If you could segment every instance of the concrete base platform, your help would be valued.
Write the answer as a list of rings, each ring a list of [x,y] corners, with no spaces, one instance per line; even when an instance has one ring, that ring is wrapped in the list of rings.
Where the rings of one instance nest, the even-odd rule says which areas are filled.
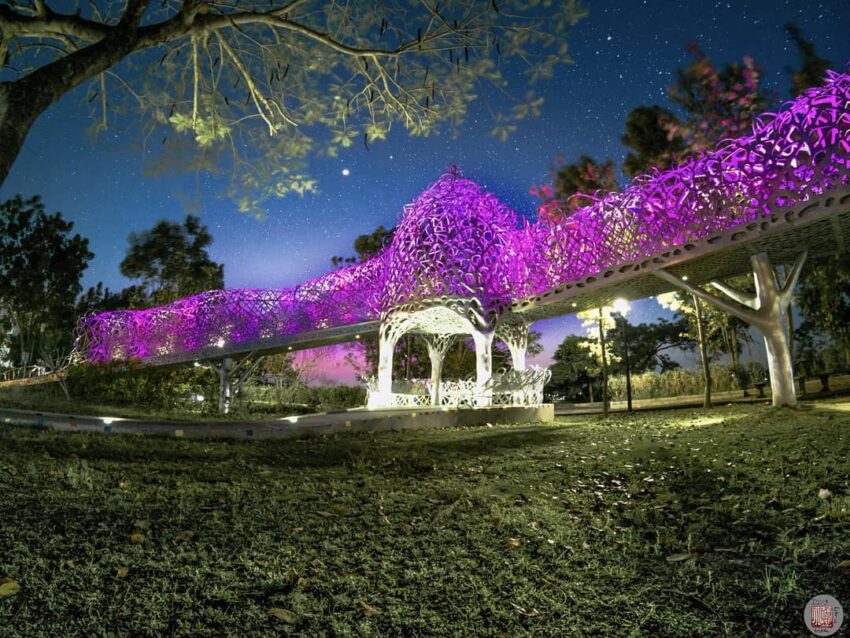
[[[411,410],[375,410],[357,409],[344,412],[296,416],[264,421],[192,423],[167,423],[118,418],[67,415],[0,408],[0,422],[53,429],[58,431],[136,434],[205,439],[236,438],[291,438],[347,432],[356,432],[473,426],[477,425],[552,422],[554,418],[554,407],[551,403],[535,407],[506,406],[502,407],[460,409],[454,408],[431,408]]]

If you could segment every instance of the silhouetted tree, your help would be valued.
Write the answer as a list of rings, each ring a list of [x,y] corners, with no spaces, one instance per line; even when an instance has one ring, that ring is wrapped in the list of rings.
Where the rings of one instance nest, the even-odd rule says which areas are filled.
[[[661,319],[655,323],[643,323],[631,326],[626,319],[619,319],[616,327],[609,330],[606,336],[611,348],[612,353],[618,356],[620,360],[612,360],[611,367],[614,374],[624,373],[623,361],[625,349],[621,322],[626,321],[627,338],[629,347],[630,371],[635,374],[643,372],[657,370],[663,372],[680,367],[678,363],[671,358],[669,352],[674,350],[685,351],[692,350],[696,344],[693,338],[689,335],[687,319],[682,315],[671,321]]]
[[[809,88],[820,86],[823,82],[825,72],[832,66],[830,61],[817,55],[814,45],[803,38],[802,31],[794,23],[787,23],[784,28],[789,37],[797,47],[801,58],[799,69],[795,70],[790,67],[786,67],[786,71],[791,75],[792,83],[790,91],[792,96],[796,96]]]
[[[686,149],[681,135],[675,133],[681,125],[673,113],[657,105],[652,106],[638,106],[627,115],[624,133],[621,138],[622,143],[634,152],[627,153],[623,163],[623,172],[630,178],[654,168],[662,169],[670,168]]]
[[[202,291],[224,288],[224,267],[210,259],[207,249],[213,240],[206,226],[202,225],[197,217],[188,214],[183,224],[162,220],[149,230],[131,234],[128,239],[129,245],[127,254],[120,264],[121,274],[129,278],[141,280],[137,288],[127,288],[124,293],[133,308],[143,305],[161,305]]]
[[[75,318],[74,309],[75,300],[81,291],[80,278],[94,254],[88,250],[88,240],[72,232],[74,224],[63,219],[61,213],[46,214],[44,206],[38,196],[25,200],[19,195],[0,204],[0,343],[7,352],[7,357],[13,364],[24,365],[34,364],[40,352],[69,347]]]
[[[818,333],[828,335],[841,356],[842,361],[840,367],[850,370],[850,255],[842,253],[837,255],[812,260],[807,268],[805,276],[801,277],[796,296],[796,303],[803,321],[797,331],[797,339],[816,342]]]
[[[600,164],[587,155],[582,155],[575,163],[566,164],[559,160],[550,170],[550,180],[552,184],[544,184],[532,187],[529,192],[540,199],[542,203],[538,208],[538,216],[541,220],[556,223],[567,218],[577,210],[592,203],[596,195],[619,190],[613,163],[610,159]]]
[[[601,380],[601,372],[598,360],[588,346],[587,339],[578,335],[569,335],[560,344],[553,355],[550,368],[552,376],[546,390],[553,395],[563,397],[563,400],[578,402],[583,401],[592,401],[594,397],[594,387],[596,385],[598,397]]]

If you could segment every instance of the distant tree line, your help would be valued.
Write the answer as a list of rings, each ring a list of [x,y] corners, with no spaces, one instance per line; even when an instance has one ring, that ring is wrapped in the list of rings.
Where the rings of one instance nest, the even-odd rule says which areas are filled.
[[[130,234],[126,256],[119,265],[121,274],[136,282],[115,293],[99,283],[82,293],[81,278],[94,254],[89,249],[89,240],[73,232],[74,224],[64,219],[61,213],[47,214],[39,196],[28,199],[16,196],[0,204],[0,361],[7,367],[28,366],[47,360],[54,361],[71,351],[73,328],[80,317],[90,312],[129,308],[145,308],[160,305],[205,290],[224,288],[224,268],[210,258],[208,251],[213,237],[197,217],[188,214],[182,223],[162,220],[148,230]]]

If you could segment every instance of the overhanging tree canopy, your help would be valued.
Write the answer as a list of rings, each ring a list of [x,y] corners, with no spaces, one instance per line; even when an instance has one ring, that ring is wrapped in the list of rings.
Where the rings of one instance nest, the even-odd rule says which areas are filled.
[[[87,98],[100,129],[106,129],[118,113],[132,112],[140,116],[138,130],[148,149],[164,147],[160,157],[170,165],[205,170],[231,169],[235,178],[232,193],[243,210],[253,210],[265,197],[312,190],[315,186],[302,161],[312,153],[334,154],[348,146],[384,138],[394,124],[415,135],[427,135],[445,126],[454,127],[463,120],[469,105],[490,83],[504,93],[507,83],[500,60],[521,59],[529,83],[550,76],[554,67],[570,61],[564,34],[584,13],[577,0],[547,4],[520,0],[378,0],[374,1],[274,0],[235,2],[208,0],[137,0],[80,2],[76,14],[61,13],[44,0],[0,3],[0,176],[2,185],[33,123],[45,109],[74,88],[87,83]],[[503,139],[515,129],[514,121],[535,114],[541,101],[530,93],[497,111],[492,132]]]

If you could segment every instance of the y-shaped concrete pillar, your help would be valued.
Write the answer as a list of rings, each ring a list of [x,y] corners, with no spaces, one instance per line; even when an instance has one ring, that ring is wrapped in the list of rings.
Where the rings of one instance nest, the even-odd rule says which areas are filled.
[[[454,341],[455,336],[451,334],[424,334],[422,336],[427,345],[431,366],[431,406],[440,406],[441,401],[440,392],[443,365],[446,353]]]
[[[475,346],[476,354],[476,385],[477,405],[481,407],[489,407],[492,403],[492,390],[490,386],[492,375],[492,345],[495,332],[491,330],[485,331],[474,330],[472,334]]]
[[[260,356],[252,359],[253,353],[241,359],[237,364],[232,358],[228,357],[212,364],[219,376],[219,414],[228,414],[233,396],[240,390],[242,386],[256,369],[264,356]]]
[[[219,376],[220,383],[219,386],[219,414],[228,414],[232,397],[232,372],[234,361],[228,357],[222,360],[215,368]]]
[[[735,290],[719,282],[712,282],[713,286],[726,295],[730,300],[717,296],[687,282],[664,270],[654,271],[655,275],[756,327],[762,334],[765,340],[774,406],[795,406],[797,402],[795,392],[791,357],[786,329],[785,312],[790,302],[807,255],[804,251],[796,260],[783,285],[779,286],[775,271],[766,252],[751,256],[756,291],[755,294]]]

